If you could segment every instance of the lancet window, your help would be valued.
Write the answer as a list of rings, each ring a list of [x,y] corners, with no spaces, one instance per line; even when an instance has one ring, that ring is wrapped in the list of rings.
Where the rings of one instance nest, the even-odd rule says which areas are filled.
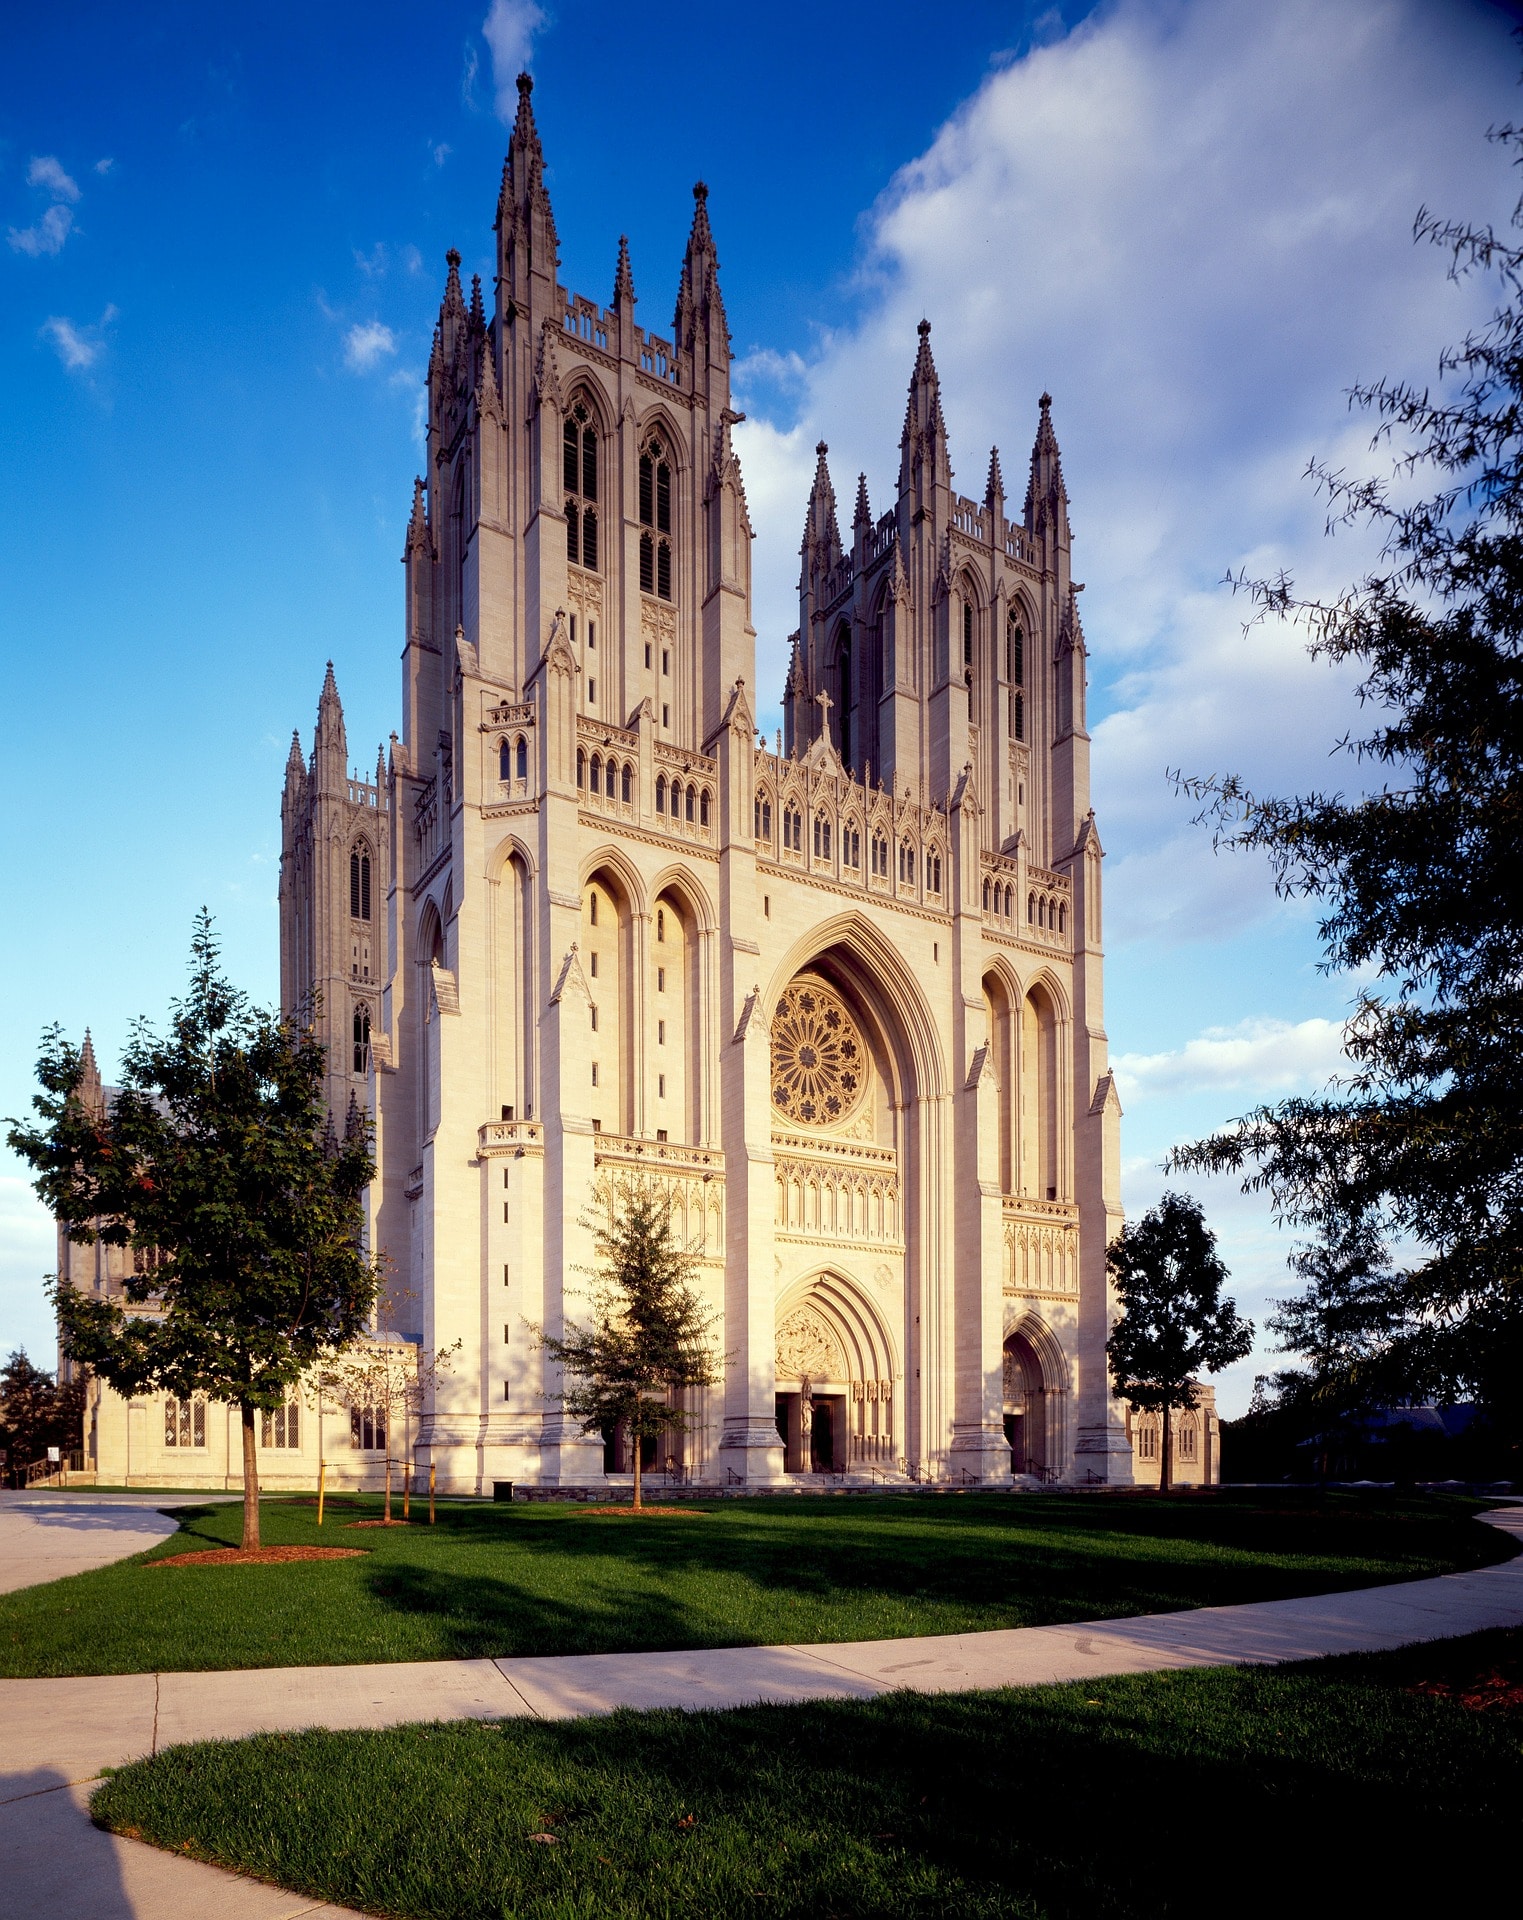
[[[641,591],[669,601],[672,597],[672,472],[670,459],[659,436],[652,436],[641,452],[639,463],[640,575]]]
[[[1012,687],[1011,710],[1011,734],[1017,742],[1025,739],[1024,661],[1025,647],[1024,630],[1016,610],[1012,610],[1007,620],[1006,639],[1006,675]]]
[[[831,823],[823,812],[815,816],[813,832],[813,850],[815,859],[829,860],[831,853]]]
[[[566,503],[568,558],[571,563],[596,571],[599,564],[598,527],[598,444],[596,428],[585,401],[576,402],[567,416],[563,431],[563,480]]]
[[[876,832],[871,838],[871,871],[873,876],[887,879],[889,874],[889,844],[886,836]]]
[[[358,1005],[354,1010],[352,1022],[352,1053],[354,1074],[368,1073],[369,1065],[371,1022],[369,1009]]]
[[[784,810],[783,821],[783,843],[785,848],[802,853],[802,814],[794,807],[790,806]]]
[[[772,834],[772,813],[770,797],[761,791],[757,793],[754,804],[754,830],[755,838],[770,842]]]
[[[371,861],[369,853],[363,849],[356,849],[351,852],[350,863],[350,909],[351,917],[368,921],[372,918],[371,893]]]

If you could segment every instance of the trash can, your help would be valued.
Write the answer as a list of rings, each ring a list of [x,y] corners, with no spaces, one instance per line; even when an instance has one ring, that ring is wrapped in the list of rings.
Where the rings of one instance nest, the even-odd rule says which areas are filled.
[[[514,1483],[510,1481],[493,1481],[493,1495],[494,1501],[511,1502],[513,1498]]]

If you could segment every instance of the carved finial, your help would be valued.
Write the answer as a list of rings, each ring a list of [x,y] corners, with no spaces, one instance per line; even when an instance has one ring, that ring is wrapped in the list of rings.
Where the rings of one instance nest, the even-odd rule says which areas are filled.
[[[517,90],[520,96],[527,96],[532,93],[534,83],[532,77],[526,70],[518,74],[516,81]]]

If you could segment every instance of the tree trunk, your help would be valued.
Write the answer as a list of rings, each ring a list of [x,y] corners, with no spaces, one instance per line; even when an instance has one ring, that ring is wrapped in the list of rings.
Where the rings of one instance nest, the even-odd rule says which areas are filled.
[[[636,1433],[633,1440],[634,1453],[633,1458],[633,1506],[638,1510],[642,1505],[642,1467],[643,1435]]]
[[[1172,1407],[1166,1404],[1161,1413],[1160,1496],[1170,1492],[1172,1472],[1172,1436],[1171,1419]]]
[[[255,1409],[248,1401],[240,1402],[242,1440],[244,1503],[242,1541],[242,1550],[257,1550],[260,1546],[259,1493],[255,1425]]]

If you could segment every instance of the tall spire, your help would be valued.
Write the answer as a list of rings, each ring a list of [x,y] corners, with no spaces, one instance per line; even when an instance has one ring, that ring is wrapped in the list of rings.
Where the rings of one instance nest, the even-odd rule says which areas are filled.
[[[95,1055],[91,1031],[86,1028],[80,1053],[79,1074],[75,1090],[80,1101],[87,1111],[98,1114],[104,1110],[104,1094],[101,1077]]]
[[[1049,520],[1066,522],[1067,498],[1058,444],[1051,418],[1052,395],[1045,392],[1039,398],[1039,424],[1033,448],[1023,517],[1028,526],[1039,532]]]
[[[469,319],[472,332],[478,335],[485,332],[485,315],[479,275],[472,275],[472,288],[469,306]]]
[[[319,787],[339,788],[347,778],[347,745],[344,718],[331,659],[327,666],[318,706],[313,753]]]
[[[817,463],[806,512],[806,521],[801,547],[807,572],[812,563],[829,569],[840,557],[842,551],[838,527],[835,494],[828,467],[828,445],[822,440],[816,446]]]
[[[701,180],[693,187],[694,213],[686,249],[673,325],[677,350],[691,354],[695,380],[699,370],[705,363],[728,368],[730,347],[729,334],[718,277],[719,264],[707,210],[708,187]]]
[[[517,77],[518,106],[505,163],[497,220],[502,243],[502,257],[513,291],[520,300],[526,298],[530,276],[538,275],[553,283],[558,266],[558,236],[544,176],[544,157],[531,103],[533,80],[526,72]]]
[[[865,472],[859,472],[853,523],[854,534],[870,529],[872,522],[867,483]]]
[[[923,318],[918,327],[919,342],[908,393],[904,426],[901,437],[900,495],[914,491],[924,506],[926,496],[935,487],[949,488],[951,476],[945,424],[939,398],[939,379],[930,348],[930,322]]]

